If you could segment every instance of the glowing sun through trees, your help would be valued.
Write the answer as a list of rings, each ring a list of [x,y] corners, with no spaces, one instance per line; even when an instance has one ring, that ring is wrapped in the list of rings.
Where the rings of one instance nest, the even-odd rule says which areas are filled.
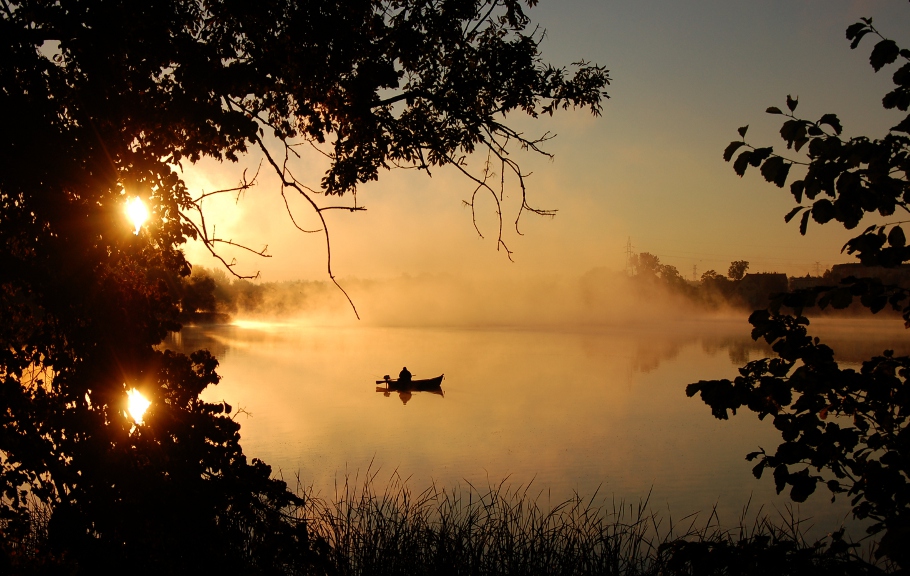
[[[137,196],[126,202],[125,208],[125,212],[128,218],[135,228],[134,234],[138,234],[141,227],[149,218],[149,212],[142,200]]]
[[[143,424],[143,417],[151,402],[147,399],[136,389],[132,389],[127,392],[128,400],[127,409],[131,418],[139,425]]]

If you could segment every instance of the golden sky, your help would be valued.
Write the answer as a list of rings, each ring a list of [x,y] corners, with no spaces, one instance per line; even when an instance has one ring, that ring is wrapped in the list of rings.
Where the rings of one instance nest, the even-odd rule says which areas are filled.
[[[546,148],[556,156],[552,161],[515,151],[525,171],[534,172],[528,180],[530,204],[559,210],[554,219],[524,214],[519,237],[512,225],[519,203],[517,186],[506,190],[504,240],[514,252],[514,264],[496,246],[496,221],[491,202],[478,202],[478,223],[486,238],[480,240],[461,201],[469,197],[475,185],[453,170],[387,172],[357,193],[365,212],[332,211],[327,214],[333,241],[333,267],[338,277],[381,278],[427,274],[521,278],[528,275],[576,276],[598,266],[621,271],[629,237],[635,252],[653,252],[688,278],[712,268],[723,273],[731,260],[748,259],[752,271],[778,271],[800,276],[850,259],[838,251],[851,234],[835,225],[810,225],[808,237],[800,237],[795,222],[784,224],[783,215],[795,204],[787,191],[766,183],[754,169],[740,180],[721,156],[739,126],[750,124],[749,142],[780,148],[779,118],[763,113],[768,106],[782,106],[788,93],[799,97],[798,113],[813,120],[830,111],[840,115],[846,135],[883,135],[902,115],[881,110],[881,97],[888,91],[893,67],[875,74],[868,64],[872,41],[851,51],[843,31],[861,16],[871,16],[884,35],[910,46],[910,6],[895,0],[699,0],[544,0],[529,13],[547,32],[542,47],[545,60],[561,66],[584,58],[606,66],[614,80],[601,119],[579,110],[536,121],[515,117],[509,119],[529,135],[551,131],[558,135]],[[263,280],[326,279],[324,236],[300,233],[290,224],[275,181],[263,169],[259,184],[236,203],[232,197],[205,201],[208,218],[217,223],[217,236],[259,248],[267,244],[270,260],[237,252],[239,273],[261,272]],[[186,169],[185,178],[192,189],[201,192],[235,185],[245,167],[254,172],[260,159],[251,156],[236,164],[203,163]],[[299,178],[317,188],[325,165],[307,155],[294,167]],[[305,226],[317,227],[302,201],[291,206]],[[192,262],[213,266],[199,246],[186,248]],[[470,158],[470,169],[480,170],[483,157]]]

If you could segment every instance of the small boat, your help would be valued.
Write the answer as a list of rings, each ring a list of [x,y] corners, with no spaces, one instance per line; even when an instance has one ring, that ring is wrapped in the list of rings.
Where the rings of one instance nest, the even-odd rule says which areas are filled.
[[[434,391],[440,389],[445,374],[443,374],[436,377],[427,379],[412,379],[409,381],[402,381],[398,379],[391,379],[387,374],[382,381],[377,379],[376,384],[385,384],[388,390],[397,391]]]

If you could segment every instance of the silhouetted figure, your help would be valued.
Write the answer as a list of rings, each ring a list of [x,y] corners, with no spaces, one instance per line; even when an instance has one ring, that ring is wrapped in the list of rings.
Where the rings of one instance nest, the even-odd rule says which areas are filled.
[[[407,390],[404,390],[399,392],[399,397],[403,404],[406,405],[409,400],[410,400],[412,396],[411,392]]]
[[[399,383],[405,384],[410,383],[412,378],[412,375],[405,366],[402,370],[399,374]]]

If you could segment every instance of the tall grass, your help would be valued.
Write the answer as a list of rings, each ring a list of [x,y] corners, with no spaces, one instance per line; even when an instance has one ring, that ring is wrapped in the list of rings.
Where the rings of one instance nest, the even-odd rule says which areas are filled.
[[[670,514],[654,512],[647,499],[635,503],[578,495],[553,503],[548,494],[529,485],[493,484],[480,488],[470,484],[448,488],[435,485],[416,493],[405,480],[395,474],[383,485],[375,473],[343,478],[328,498],[297,485],[302,504],[284,511],[272,510],[262,518],[273,518],[245,532],[248,546],[242,546],[245,566],[237,574],[289,574],[407,576],[438,575],[683,576],[791,574],[829,576],[894,572],[894,567],[874,560],[874,543],[860,549],[847,543],[838,532],[817,543],[807,540],[803,530],[805,523],[790,513],[771,518],[758,511],[752,515],[747,506],[733,528],[723,526],[714,510],[703,516],[692,515],[674,522]],[[74,563],[47,554],[47,528],[53,510],[37,501],[32,502],[29,527],[17,536],[0,543],[0,574],[82,573]],[[11,535],[0,521],[0,534]],[[276,512],[285,519],[275,525]]]
[[[872,549],[867,548],[863,559],[836,534],[826,543],[808,543],[802,531],[803,524],[791,515],[774,521],[758,512],[747,522],[748,506],[734,529],[722,528],[714,510],[702,521],[695,514],[674,523],[669,517],[653,512],[645,500],[634,504],[575,496],[552,505],[547,495],[528,486],[511,486],[505,482],[480,489],[472,485],[450,489],[434,485],[416,493],[396,473],[380,491],[375,474],[368,473],[363,479],[345,477],[336,487],[332,499],[315,497],[310,489],[302,492],[306,503],[293,514],[306,523],[311,542],[317,543],[319,561],[308,570],[343,575],[387,575],[418,576],[426,574],[467,575],[574,575],[745,574],[873,574],[889,568],[870,563]]]

